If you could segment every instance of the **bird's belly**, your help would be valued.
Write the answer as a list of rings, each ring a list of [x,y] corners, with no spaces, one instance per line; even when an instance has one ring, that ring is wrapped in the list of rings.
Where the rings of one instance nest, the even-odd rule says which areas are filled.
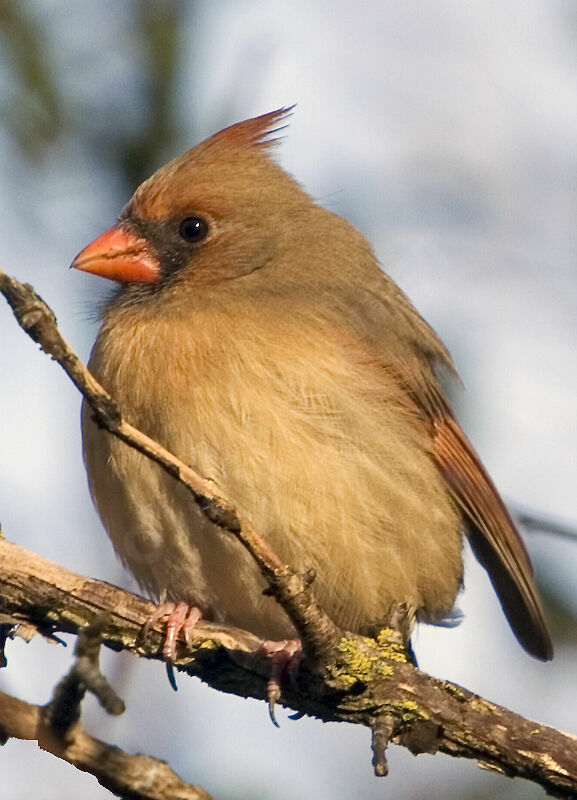
[[[211,523],[199,509],[188,491],[146,458],[117,441],[84,419],[85,458],[93,499],[118,555],[152,599],[182,601],[200,608],[205,618],[242,627],[268,638],[290,638],[294,632],[288,619],[275,601],[261,594],[266,585],[252,559],[232,535]]]
[[[119,403],[128,420],[217,484],[243,519],[249,520],[280,558],[295,569],[316,571],[315,595],[327,612],[341,627],[359,632],[386,616],[391,603],[403,602],[423,616],[436,617],[450,611],[462,581],[461,520],[432,457],[430,436],[396,381],[353,362],[337,343],[292,326],[289,334],[272,336],[271,332],[238,315],[233,326],[201,314],[176,330],[170,325],[131,326],[100,335],[90,367]],[[93,498],[116,549],[142,586],[156,597],[163,596],[197,604],[207,614],[271,638],[289,636],[292,628],[275,600],[262,594],[264,583],[252,559],[233,537],[207,521],[186,489],[141,454],[96,427],[85,410],[83,419],[85,459]]]
[[[198,432],[194,464],[218,483],[244,518],[248,518],[282,560],[299,570],[314,569],[317,576],[314,587],[319,601],[332,618],[344,628],[363,632],[376,622],[386,620],[391,603],[404,602],[422,616],[434,618],[449,612],[461,583],[460,520],[439,486],[415,486],[407,492],[406,476],[395,476],[395,468],[376,471],[372,461],[322,446],[282,451],[256,438],[249,449],[236,457],[233,434],[230,439],[222,432],[226,445],[217,453]],[[199,606],[207,618],[246,628],[266,638],[290,638],[294,633],[289,620],[273,599],[262,594],[265,584],[250,556],[233,536],[208,521],[186,489],[148,460],[84,418],[85,457],[93,498],[117,552],[144,589],[157,599],[163,597]]]

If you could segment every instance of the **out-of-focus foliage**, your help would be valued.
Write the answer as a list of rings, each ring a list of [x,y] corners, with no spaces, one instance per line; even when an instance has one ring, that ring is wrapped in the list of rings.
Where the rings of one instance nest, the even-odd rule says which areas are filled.
[[[21,0],[0,0],[0,49],[3,53],[0,85],[4,84],[0,106],[1,123],[18,144],[25,158],[39,160],[46,156],[50,146],[60,138],[72,136],[79,142],[98,151],[98,158],[109,162],[130,188],[139,184],[159,164],[159,158],[174,145],[176,119],[174,93],[175,78],[181,65],[183,8],[186,0],[131,1],[125,4],[131,43],[123,57],[133,63],[126,65],[125,103],[122,124],[115,127],[95,125],[95,120],[109,120],[106,91],[89,100],[86,107],[76,104],[67,91],[67,76],[58,68],[57,43],[37,8]],[[70,66],[74,69],[86,70],[85,80],[89,83],[91,64],[79,62]],[[129,101],[137,97],[136,107]]]
[[[63,133],[65,126],[62,116],[62,108],[57,75],[55,71],[50,47],[45,30],[30,13],[25,3],[14,0],[0,0],[0,36],[1,48],[4,53],[2,82],[4,86],[0,103],[0,112],[2,123],[11,133],[20,146],[24,155],[29,158],[40,158],[45,151],[46,146]]]

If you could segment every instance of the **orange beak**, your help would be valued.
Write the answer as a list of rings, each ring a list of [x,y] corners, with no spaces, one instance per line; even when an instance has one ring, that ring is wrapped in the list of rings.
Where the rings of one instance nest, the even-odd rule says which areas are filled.
[[[160,265],[157,257],[152,253],[150,243],[145,239],[127,231],[119,225],[110,228],[94,240],[78,254],[70,266],[106,278],[122,282],[137,282],[152,283],[157,281],[160,273]]]

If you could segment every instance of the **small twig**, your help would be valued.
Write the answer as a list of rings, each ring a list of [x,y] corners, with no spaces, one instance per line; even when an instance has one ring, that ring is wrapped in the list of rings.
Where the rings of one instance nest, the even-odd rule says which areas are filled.
[[[80,681],[85,685],[86,689],[94,695],[107,713],[114,716],[122,715],[125,710],[125,704],[116,693],[100,670],[99,657],[102,644],[102,635],[108,624],[109,618],[107,614],[103,614],[92,623],[79,631],[75,651],[76,662],[73,668]]]
[[[100,670],[99,663],[99,654],[102,642],[102,635],[108,620],[107,615],[101,615],[92,623],[79,630],[75,648],[75,661],[70,671],[58,684],[55,688],[52,701],[46,708],[47,720],[55,733],[64,736],[80,718],[80,707],[86,691],[90,691],[98,700],[104,709],[111,715],[119,715],[125,712],[125,704],[110,685]]]
[[[373,754],[372,762],[375,775],[380,778],[388,775],[388,765],[386,757],[386,750],[392,738],[395,725],[395,719],[387,714],[377,718],[372,725],[372,733],[371,746]]]
[[[315,601],[310,586],[310,582],[281,562],[263,539],[246,520],[241,520],[235,509],[213,481],[202,476],[159,444],[125,421],[116,403],[92,375],[64,340],[57,327],[55,315],[30,285],[20,283],[0,270],[0,290],[7,299],[20,325],[43,350],[59,363],[83,395],[93,410],[95,420],[112,434],[156,462],[171,475],[189,489],[200,508],[213,523],[232,533],[251,554],[269,585],[271,593],[283,607],[299,633],[305,654],[313,664],[325,662],[340,635],[338,629]]]
[[[574,540],[577,540],[577,524],[564,522],[542,513],[519,507],[514,505],[511,509],[515,520],[520,526],[529,531],[537,531],[551,534]]]

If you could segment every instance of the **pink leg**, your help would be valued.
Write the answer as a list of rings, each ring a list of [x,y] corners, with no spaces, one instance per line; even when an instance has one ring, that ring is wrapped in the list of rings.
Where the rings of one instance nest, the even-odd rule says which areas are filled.
[[[258,656],[271,659],[270,674],[267,683],[267,697],[269,708],[269,713],[274,724],[278,727],[274,712],[275,703],[281,698],[281,683],[284,677],[288,675],[289,681],[294,682],[303,656],[302,646],[300,640],[284,640],[278,641],[264,640],[258,652]]]
[[[158,622],[166,620],[166,636],[163,647],[163,655],[166,661],[172,664],[176,659],[176,643],[179,636],[182,632],[187,643],[190,643],[192,631],[202,615],[200,608],[192,607],[185,603],[164,602],[159,604],[146,621],[144,628],[144,635]]]

